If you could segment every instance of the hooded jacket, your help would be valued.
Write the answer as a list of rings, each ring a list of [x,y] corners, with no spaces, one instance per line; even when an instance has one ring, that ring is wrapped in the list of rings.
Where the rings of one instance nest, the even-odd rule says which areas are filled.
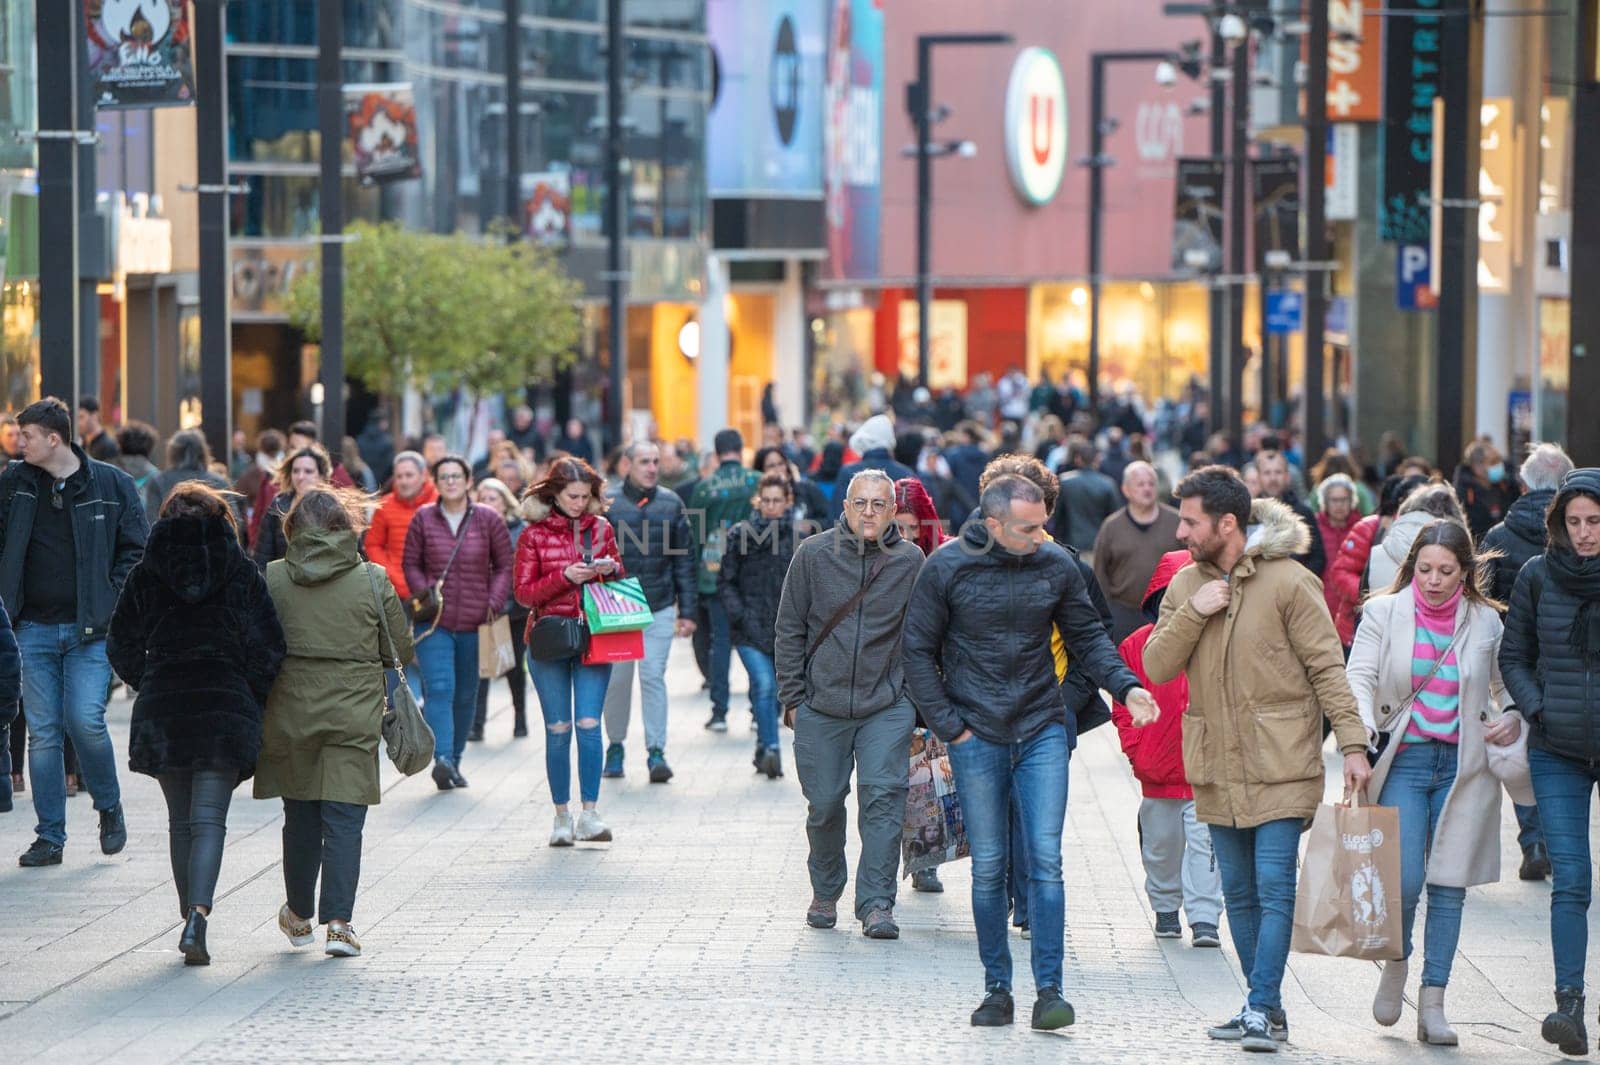
[[[438,502],[417,508],[407,533],[403,561],[407,584],[415,594],[444,578],[443,603],[437,621],[439,629],[458,633],[475,631],[479,626],[505,612],[506,603],[510,597],[513,571],[513,550],[506,522],[495,509],[469,502],[458,531],[453,532]]]
[[[777,616],[786,574],[800,539],[800,530],[791,518],[773,520],[758,516],[731,528],[729,532],[719,577],[718,597],[727,616],[732,644],[752,646],[770,657],[774,652]]]
[[[1165,683],[1155,684],[1150,679],[1143,665],[1144,648],[1155,628],[1152,622],[1136,630],[1119,644],[1119,652],[1124,661],[1154,697],[1161,712],[1157,721],[1142,728],[1134,727],[1130,711],[1120,701],[1112,708],[1112,719],[1117,728],[1122,749],[1146,798],[1190,800],[1194,797],[1184,773],[1182,745],[1182,717],[1189,704],[1188,678],[1182,673]],[[1148,615],[1158,610],[1159,598],[1177,573],[1191,562],[1187,550],[1176,550],[1162,556],[1149,582],[1143,604]]]
[[[1518,573],[1529,560],[1545,551],[1547,540],[1546,513],[1556,493],[1553,489],[1526,492],[1511,504],[1503,520],[1488,531],[1479,546],[1484,553],[1498,552],[1500,556],[1493,560],[1493,582],[1492,597],[1504,605],[1509,603]]]
[[[1393,522],[1382,540],[1371,551],[1367,567],[1367,585],[1371,594],[1382,594],[1392,586],[1414,542],[1424,527],[1440,519],[1429,513],[1418,510],[1401,515]]]
[[[145,509],[131,477],[119,468],[89,458],[77,444],[71,446],[80,468],[67,479],[74,541],[78,634],[85,642],[104,637],[124,582],[142,555],[148,531]],[[27,609],[23,599],[24,571],[37,507],[50,505],[51,479],[47,472],[24,461],[13,461],[0,474],[0,599],[16,618]]]
[[[220,518],[177,517],[159,520],[153,528],[142,559],[131,572],[110,623],[105,652],[116,674],[138,693],[132,708],[129,745],[129,769],[149,776],[207,770],[237,771],[241,779],[252,776],[260,750],[264,707],[286,652],[285,638],[264,579],[244,553],[232,528]]]
[[[264,578],[284,631],[287,654],[268,698],[253,793],[257,799],[281,797],[307,801],[325,800],[364,805],[380,802],[378,748],[386,705],[384,669],[410,664],[414,656],[413,631],[382,568],[360,559],[355,535],[349,531],[304,530],[289,543],[285,558],[269,563]]]
[[[959,537],[937,550],[919,574],[906,619],[904,648],[908,689],[920,714],[934,732],[948,743],[968,729],[991,744],[1025,743],[1051,724],[1064,724],[1067,710],[1055,670],[1051,644],[1054,629],[1059,631],[1075,668],[1082,668],[1096,685],[1123,699],[1139,682],[1120,659],[1090,599],[1076,560],[1054,542],[1043,543],[1031,554],[1015,554],[994,543],[985,524],[968,522]]]
[[[409,599],[411,593],[405,577],[403,562],[405,543],[410,524],[418,509],[438,499],[437,489],[431,479],[425,479],[417,495],[407,500],[394,491],[386,494],[375,511],[363,542],[366,558],[383,567],[401,600]]]
[[[832,529],[801,541],[785,575],[776,619],[774,653],[780,708],[789,709],[804,704],[817,713],[836,718],[861,719],[893,706],[904,696],[906,684],[902,662],[901,633],[914,580],[925,561],[919,548],[904,539],[891,519],[877,541],[863,540],[842,518]],[[810,649],[830,619],[863,586],[881,557],[884,565],[858,606],[835,626],[813,656]]]
[[[1187,671],[1191,705],[1183,716],[1182,739],[1186,777],[1194,791],[1197,819],[1209,824],[1248,828],[1281,818],[1309,821],[1324,796],[1321,719],[1331,722],[1341,750],[1348,755],[1366,750],[1367,738],[1345,675],[1343,651],[1315,575],[1293,559],[1307,549],[1310,530],[1285,503],[1259,498],[1251,505],[1253,530],[1245,550],[1228,575],[1209,562],[1187,566],[1174,577],[1165,594],[1159,620],[1144,649],[1144,666],[1151,680],[1162,685]],[[1233,587],[1230,606],[1209,617],[1201,615],[1190,601],[1202,584],[1225,577]]]
[[[603,501],[593,498],[584,515],[576,522],[541,499],[530,495],[524,502],[523,516],[527,523],[516,546],[513,584],[516,601],[530,610],[528,628],[542,615],[583,618],[581,586],[572,584],[564,574],[568,566],[583,561],[583,545],[587,539],[593,558],[610,558],[618,564],[608,579],[616,579],[627,575],[610,523],[601,515]]]

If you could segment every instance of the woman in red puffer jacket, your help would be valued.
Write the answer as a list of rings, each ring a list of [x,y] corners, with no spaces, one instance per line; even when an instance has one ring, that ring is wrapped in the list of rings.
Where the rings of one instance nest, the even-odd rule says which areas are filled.
[[[1154,629],[1153,620],[1129,635],[1118,648],[1123,658],[1156,699],[1161,712],[1158,721],[1141,729],[1134,727],[1127,707],[1117,703],[1111,712],[1124,751],[1144,792],[1139,812],[1141,855],[1147,876],[1145,888],[1156,917],[1157,938],[1181,938],[1180,905],[1187,914],[1195,947],[1220,947],[1217,926],[1223,904],[1220,876],[1213,858],[1208,829],[1196,821],[1192,791],[1185,776],[1181,723],[1189,702],[1188,680],[1182,673],[1166,684],[1152,684],[1142,665],[1144,647]],[[1164,554],[1154,573],[1142,605],[1146,618],[1155,619],[1163,596],[1173,577],[1191,561],[1187,550]]]
[[[583,618],[582,585],[625,575],[611,525],[601,516],[605,506],[600,476],[583,460],[562,457],[552,463],[544,480],[532,486],[524,497],[523,515],[528,524],[518,540],[514,572],[515,600],[530,609],[529,630],[541,616]],[[603,756],[600,725],[611,665],[585,665],[580,657],[553,661],[529,658],[528,671],[538,695],[547,729],[546,757],[547,777],[556,811],[550,846],[571,846],[574,841],[611,841],[612,833],[597,813]],[[572,730],[576,725],[581,812],[575,822],[570,812]]]

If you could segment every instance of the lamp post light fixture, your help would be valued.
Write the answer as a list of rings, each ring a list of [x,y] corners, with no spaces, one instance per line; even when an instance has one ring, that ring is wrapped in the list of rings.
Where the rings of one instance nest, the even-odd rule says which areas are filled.
[[[932,126],[950,116],[950,109],[933,104],[932,58],[935,47],[967,45],[1009,45],[1015,42],[1012,35],[1001,33],[975,33],[971,34],[924,34],[917,37],[917,79],[906,87],[907,110],[916,130],[917,206],[916,254],[918,319],[918,384],[928,387],[930,364],[930,326],[932,297],[931,250],[932,159],[950,154],[969,159],[976,154],[976,146],[970,141],[953,141],[937,146],[932,141]]]

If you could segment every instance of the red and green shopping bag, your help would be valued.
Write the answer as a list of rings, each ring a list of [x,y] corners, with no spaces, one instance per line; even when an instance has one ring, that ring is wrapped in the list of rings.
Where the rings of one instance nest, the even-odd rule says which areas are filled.
[[[652,622],[653,616],[640,581],[636,578],[629,577],[616,580],[584,584],[583,589],[583,600],[585,619],[591,635],[643,630]]]

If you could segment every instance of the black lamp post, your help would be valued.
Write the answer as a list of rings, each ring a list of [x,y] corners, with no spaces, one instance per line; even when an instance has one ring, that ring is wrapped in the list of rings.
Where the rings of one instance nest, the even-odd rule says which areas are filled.
[[[938,119],[933,115],[932,54],[935,47],[949,45],[1010,45],[1014,39],[1010,34],[984,33],[980,34],[926,34],[918,36],[917,80],[907,86],[907,110],[916,128],[917,200],[916,265],[919,332],[918,349],[918,384],[927,387],[930,367],[930,317],[932,297],[931,268],[931,240],[932,158],[937,155],[972,154],[970,142],[954,142],[937,146],[932,143],[932,126]]]

